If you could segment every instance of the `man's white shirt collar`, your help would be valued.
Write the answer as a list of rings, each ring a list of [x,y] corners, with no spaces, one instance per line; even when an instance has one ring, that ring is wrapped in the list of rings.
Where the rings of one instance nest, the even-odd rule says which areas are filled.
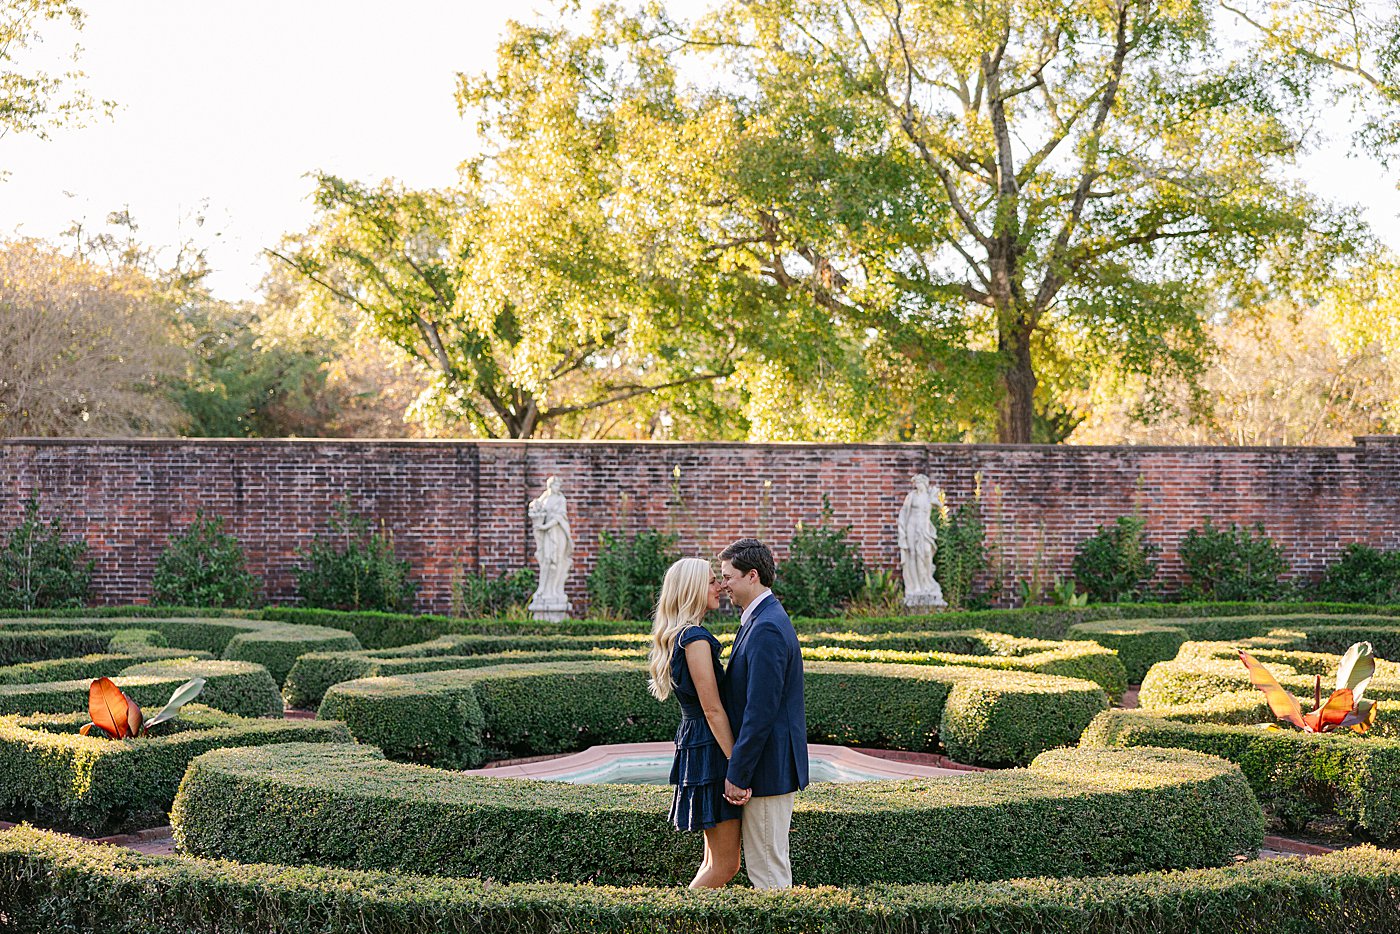
[[[741,615],[741,626],[748,623],[756,611],[759,605],[768,597],[772,596],[772,589],[766,589],[745,607]]]

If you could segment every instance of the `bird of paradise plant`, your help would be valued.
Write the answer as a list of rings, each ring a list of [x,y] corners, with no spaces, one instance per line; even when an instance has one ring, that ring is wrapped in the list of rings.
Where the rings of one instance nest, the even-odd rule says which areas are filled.
[[[111,679],[105,677],[92,681],[89,692],[89,714],[92,720],[79,729],[81,735],[104,735],[117,740],[145,735],[150,728],[174,718],[182,707],[194,699],[202,690],[205,684],[204,679],[196,677],[177,688],[161,711],[149,719],[145,719],[139,705],[125,695]]]
[[[1297,699],[1281,685],[1270,672],[1247,652],[1241,651],[1240,658],[1248,670],[1253,685],[1264,693],[1270,709],[1277,718],[1305,732],[1320,733],[1349,728],[1360,735],[1366,733],[1375,722],[1379,705],[1374,701],[1363,699],[1363,693],[1376,667],[1371,644],[1366,642],[1352,644],[1340,661],[1335,689],[1324,704],[1321,697],[1321,674],[1316,677],[1314,695],[1314,709],[1305,716]],[[1278,729],[1277,724],[1264,724],[1270,729]]]

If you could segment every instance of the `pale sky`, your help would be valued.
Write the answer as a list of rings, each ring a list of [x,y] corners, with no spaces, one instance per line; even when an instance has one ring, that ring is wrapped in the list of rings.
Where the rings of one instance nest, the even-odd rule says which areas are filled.
[[[191,235],[209,247],[214,294],[227,299],[253,298],[264,264],[259,251],[311,220],[309,171],[323,170],[366,181],[392,176],[414,186],[447,185],[472,145],[471,127],[457,115],[454,96],[457,72],[477,73],[492,67],[497,42],[507,18],[530,19],[535,9],[551,7],[535,0],[499,3],[439,0],[234,0],[90,0],[80,63],[92,94],[118,102],[117,113],[83,128],[57,131],[49,142],[21,136],[0,139],[0,167],[11,173],[0,185],[0,234],[55,238],[77,219],[100,226],[109,211],[130,209],[146,243],[171,246]],[[1363,158],[1348,158],[1344,138],[1301,164],[1298,173],[1321,196],[1366,206],[1368,220],[1392,247],[1400,248],[1400,199],[1396,175]],[[692,14],[707,6],[703,0],[684,0],[667,8]],[[55,31],[47,49],[66,49],[68,36]],[[203,209],[208,221],[195,231],[190,219]]]

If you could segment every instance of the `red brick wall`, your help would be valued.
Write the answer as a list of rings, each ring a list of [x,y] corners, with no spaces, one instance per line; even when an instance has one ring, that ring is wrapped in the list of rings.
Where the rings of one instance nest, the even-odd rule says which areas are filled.
[[[389,526],[421,581],[420,610],[447,610],[453,565],[497,573],[535,560],[525,506],[551,474],[562,476],[578,548],[569,590],[579,608],[600,529],[675,530],[687,552],[710,555],[735,538],[755,534],[773,543],[780,559],[796,522],[817,520],[827,492],[838,522],[851,524],[868,564],[892,568],[897,562],[894,518],[914,472],[926,472],[955,506],[971,497],[979,473],[989,534],[1001,543],[1012,579],[1030,577],[1037,562],[1047,576],[1066,574],[1076,545],[1100,525],[1138,506],[1148,518],[1149,535],[1163,547],[1163,576],[1169,584],[1180,573],[1175,544],[1206,515],[1219,522],[1263,523],[1300,573],[1316,572],[1352,541],[1400,549],[1400,438],[1365,438],[1348,448],[1164,448],[1040,446],[264,441],[0,441],[0,531],[12,527],[32,491],[90,543],[97,564],[96,595],[104,603],[146,602],[155,558],[170,536],[187,526],[198,507],[227,516],[273,601],[293,598],[296,551],[309,542],[341,495]]]

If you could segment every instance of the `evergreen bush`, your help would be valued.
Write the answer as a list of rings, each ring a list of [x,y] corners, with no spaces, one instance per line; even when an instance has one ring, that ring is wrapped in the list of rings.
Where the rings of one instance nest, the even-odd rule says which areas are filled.
[[[1141,515],[1120,516],[1112,525],[1098,527],[1095,535],[1080,544],[1073,562],[1073,572],[1077,582],[1095,602],[1140,602],[1148,595],[1147,584],[1156,573],[1157,564],[1154,558],[1161,548],[1144,540],[1145,520]]]
[[[952,512],[938,511],[934,516],[937,533],[937,550],[935,556],[935,578],[940,585],[944,599],[950,609],[978,608],[973,605],[979,602],[973,592],[973,582],[988,566],[988,555],[985,543],[985,529],[981,519],[979,503],[969,500]]]
[[[539,582],[537,572],[529,568],[522,568],[492,579],[483,573],[463,576],[454,586],[454,615],[461,617],[477,617],[486,618],[507,615],[514,607],[524,607],[531,599]]]
[[[1178,548],[1188,582],[1182,594],[1187,600],[1250,601],[1271,601],[1283,596],[1289,588],[1280,578],[1289,570],[1281,549],[1266,535],[1262,524],[1255,526],[1257,537],[1248,529],[1232,523],[1228,529],[1217,527],[1206,517],[1202,527],[1189,529]]]
[[[604,615],[625,619],[646,620],[653,616],[666,570],[681,556],[677,548],[677,536],[648,529],[629,538],[622,533],[604,531],[600,534],[599,549],[587,583],[592,615]]]
[[[773,589],[790,616],[835,617],[841,608],[856,598],[865,586],[865,568],[857,547],[849,538],[850,526],[834,526],[831,521],[832,511],[825,497],[821,521],[817,526],[800,525],[790,543],[788,558],[777,569],[777,579]]]
[[[343,610],[406,611],[412,607],[416,586],[410,579],[410,562],[398,558],[391,535],[387,531],[375,532],[368,518],[352,512],[347,501],[341,500],[328,520],[329,536],[318,535],[310,547],[301,554],[307,565],[294,570],[299,598],[306,607]]]
[[[1383,551],[1357,542],[1347,546],[1339,560],[1326,568],[1322,577],[1312,588],[1317,599],[1351,603],[1389,604],[1400,603],[1400,551]]]
[[[206,517],[200,509],[194,521],[184,533],[172,539],[157,561],[153,579],[153,596],[158,604],[169,606],[212,607],[248,607],[254,605],[259,587],[258,579],[246,571],[244,552],[237,538],[224,530],[225,519],[221,516]]]
[[[83,540],[65,541],[61,521],[57,516],[47,522],[41,521],[39,499],[35,496],[26,501],[24,519],[10,533],[0,554],[0,609],[31,610],[49,608],[82,607],[89,595],[94,565],[87,557],[88,546]]]

